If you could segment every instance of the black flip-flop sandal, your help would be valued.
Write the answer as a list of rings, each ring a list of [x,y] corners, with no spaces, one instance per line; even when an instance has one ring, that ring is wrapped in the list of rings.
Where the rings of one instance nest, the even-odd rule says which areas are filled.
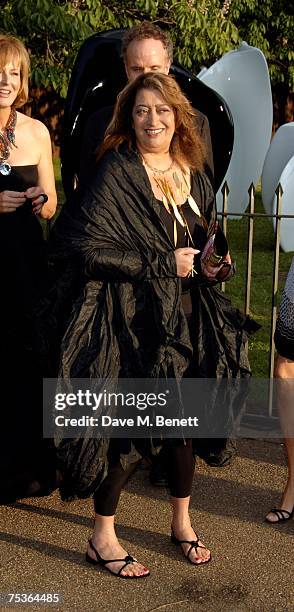
[[[197,548],[207,549],[206,548],[206,547],[199,544],[199,540],[198,536],[196,536],[196,540],[186,541],[188,540],[178,540],[176,537],[172,527],[171,532],[171,541],[176,545],[180,545],[185,543],[190,544],[190,548],[189,548],[187,553],[186,554],[182,548],[183,553],[189,562],[195,566],[202,565],[208,563],[211,559],[211,553],[209,558],[198,563],[193,562],[190,557],[190,553],[194,548],[197,554]]]
[[[149,570],[148,573],[139,575],[122,575],[121,573],[125,568],[128,565],[132,563],[137,562],[137,560],[129,554],[124,557],[126,558],[116,559],[112,559],[106,560],[102,558],[90,539],[88,541],[91,549],[95,553],[96,559],[94,559],[86,552],[86,561],[93,565],[99,565],[103,566],[112,574],[117,577],[127,579],[144,578],[150,575]],[[107,564],[114,562],[125,562],[118,572],[114,572],[109,567],[108,569]]]
[[[266,516],[265,521],[266,522],[273,525],[283,522],[285,522],[293,518],[294,512],[294,506],[291,512],[284,509],[276,508],[271,509],[270,512],[274,514],[277,518],[277,520],[273,521],[267,518]]]

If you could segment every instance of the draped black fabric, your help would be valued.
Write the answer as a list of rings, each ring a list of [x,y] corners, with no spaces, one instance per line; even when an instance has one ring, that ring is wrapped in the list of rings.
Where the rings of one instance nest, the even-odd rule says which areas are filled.
[[[123,152],[108,152],[97,167],[97,172],[94,180],[81,199],[65,207],[55,225],[52,234],[53,258],[55,262],[66,262],[65,268],[68,272],[68,256],[72,257],[70,265],[76,275],[82,270],[81,290],[76,300],[67,329],[62,342],[62,356],[59,374],[64,377],[115,377],[122,368],[127,376],[181,376],[188,364],[192,353],[187,323],[181,307],[181,284],[176,272],[176,265],[173,246],[159,217],[159,205],[153,196],[147,175],[136,152],[124,149]],[[156,328],[156,350],[150,360],[150,334],[146,334],[148,365],[144,357],[145,348],[137,341],[136,324],[146,303],[151,307],[147,310],[152,319],[146,326]],[[211,202],[214,194],[205,176],[198,175],[198,191],[204,204],[209,192]]]
[[[52,290],[50,315],[45,317],[50,326],[50,337],[54,326],[62,338],[58,371],[60,377],[116,379],[120,376],[129,377],[167,377],[179,379],[192,367],[191,374],[207,377],[249,375],[250,370],[244,346],[250,327],[248,320],[235,310],[224,296],[199,274],[194,279],[191,294],[194,307],[195,329],[192,347],[188,324],[181,305],[181,279],[177,277],[174,247],[160,218],[160,203],[154,198],[147,175],[137,152],[123,145],[118,152],[113,151],[106,153],[98,165],[94,180],[87,190],[64,208],[54,227],[51,238],[52,266],[59,274]],[[107,468],[106,462],[107,442],[101,439],[80,439],[59,441],[58,456],[64,479],[60,492],[64,498],[85,497],[94,494]],[[209,226],[216,218],[214,194],[205,174],[195,173],[192,183],[192,193]],[[134,460],[139,456],[132,444],[122,455],[122,464]],[[202,227],[196,242],[197,248],[202,248],[207,237]],[[46,304],[41,307],[46,314]]]

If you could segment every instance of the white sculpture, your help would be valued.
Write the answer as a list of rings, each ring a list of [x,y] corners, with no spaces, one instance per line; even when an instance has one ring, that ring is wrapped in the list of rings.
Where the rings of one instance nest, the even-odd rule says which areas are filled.
[[[223,182],[227,181],[230,191],[228,199],[228,210],[238,213],[243,213],[248,205],[248,189],[251,183],[256,186],[261,174],[264,161],[270,142],[272,128],[273,114],[271,89],[268,68],[264,55],[259,49],[242,42],[239,49],[227,53],[208,69],[203,70],[197,75],[201,80],[222,96],[227,103],[231,111],[234,123],[234,142],[232,155],[228,170]],[[217,194],[217,208],[221,211],[222,203],[221,187]]]
[[[288,215],[294,215],[294,154],[285,166],[278,181],[281,185],[283,190],[282,201],[282,214]],[[284,252],[294,251],[294,219],[286,218],[281,220],[280,244]]]
[[[275,193],[278,185],[280,182],[283,189],[282,204],[281,212],[285,214],[294,214],[294,122],[289,122],[279,127],[272,140],[265,159],[262,175],[262,198],[265,210],[268,214],[272,214],[276,212],[276,198]],[[281,224],[281,247],[285,252],[294,251],[294,219],[282,219]],[[275,229],[275,219],[273,219],[273,224]]]
[[[272,140],[265,159],[262,174],[262,198],[265,209],[267,213],[272,214],[273,210],[276,189],[278,185],[280,176],[289,159],[294,155],[294,122],[290,122],[279,127]]]

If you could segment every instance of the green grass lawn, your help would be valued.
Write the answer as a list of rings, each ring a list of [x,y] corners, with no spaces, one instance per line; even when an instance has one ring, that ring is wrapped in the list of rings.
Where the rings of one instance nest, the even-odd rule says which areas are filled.
[[[263,327],[249,340],[249,356],[254,376],[263,377],[268,377],[270,329],[272,293],[272,281],[274,254],[274,234],[272,220],[265,218],[257,218],[254,222],[254,231],[250,315]],[[231,298],[235,306],[244,311],[246,278],[246,257],[248,225],[247,217],[244,217],[240,220],[228,220],[228,233],[227,231],[231,254],[237,265],[237,274],[226,286],[226,292]],[[293,255],[293,253],[283,253],[281,250],[279,268],[279,289],[278,302]],[[60,173],[60,166],[59,159],[54,159],[54,165],[58,198],[58,206],[62,206],[64,198]],[[260,188],[257,188],[255,207],[256,212],[264,212],[261,200]]]
[[[254,376],[267,377],[269,365],[271,308],[272,302],[272,278],[274,262],[274,235],[272,219],[256,218],[254,222],[253,256],[252,267],[251,296],[250,314],[262,327],[252,338],[249,342],[249,354]],[[231,297],[234,304],[244,311],[246,278],[246,256],[248,225],[248,218],[244,217],[240,220],[232,220],[228,222],[228,237],[231,253],[237,264],[237,275],[226,285],[226,293]],[[279,271],[279,283],[278,304],[281,293],[293,255],[293,253],[284,253],[280,250]],[[264,212],[261,200],[261,191],[257,188],[255,208],[256,212]]]
[[[58,207],[61,207],[64,202],[64,194],[62,186],[61,174],[60,165],[60,159],[55,157],[53,160],[54,169],[56,186],[57,193]]]

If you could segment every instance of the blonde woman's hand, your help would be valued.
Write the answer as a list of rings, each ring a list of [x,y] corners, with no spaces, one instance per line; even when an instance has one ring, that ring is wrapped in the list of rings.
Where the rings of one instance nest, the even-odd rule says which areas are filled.
[[[24,192],[10,191],[7,190],[0,192],[0,214],[4,213],[10,213],[14,212],[25,203],[26,199]]]
[[[44,198],[43,196],[45,195],[44,190],[41,186],[34,186],[36,187],[31,187],[26,190],[25,195],[27,198],[32,200],[32,212],[37,215],[41,212],[42,208],[44,205]]]
[[[174,253],[175,255],[177,270],[177,275],[180,277],[187,277],[192,270],[194,261],[194,256],[198,254],[200,251],[196,249],[189,247],[180,248],[176,249]]]

